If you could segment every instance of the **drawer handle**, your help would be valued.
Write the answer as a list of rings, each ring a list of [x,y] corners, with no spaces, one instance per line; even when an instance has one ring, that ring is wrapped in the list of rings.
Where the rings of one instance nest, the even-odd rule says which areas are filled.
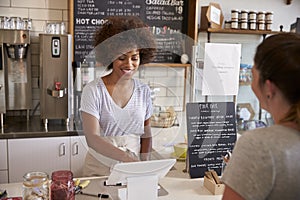
[[[73,146],[72,150],[73,148],[72,153],[74,155],[78,155],[79,153],[79,148],[78,150],[79,147],[77,142],[76,141],[73,145]]]
[[[65,150],[66,146],[65,148],[65,143],[61,143],[59,147],[59,156],[63,156],[67,154],[64,154],[67,152]]]

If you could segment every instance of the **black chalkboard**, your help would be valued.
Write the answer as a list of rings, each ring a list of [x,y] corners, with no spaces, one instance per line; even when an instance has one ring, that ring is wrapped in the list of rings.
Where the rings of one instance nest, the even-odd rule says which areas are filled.
[[[73,28],[74,42],[74,61],[78,62],[82,62],[86,56],[90,53],[93,48],[94,34],[97,28],[102,25],[105,21],[104,19],[109,16],[116,16],[120,15],[127,16],[138,16],[150,26],[157,39],[158,52],[156,54],[154,62],[171,63],[178,62],[180,61],[180,57],[184,51],[184,46],[182,37],[187,31],[187,26],[186,21],[188,0],[74,0],[73,16],[74,24]]]
[[[187,111],[186,109],[187,116],[188,146],[189,173],[191,178],[197,178],[204,177],[205,171],[214,170],[220,175],[221,175],[223,164],[223,160],[222,156],[225,156],[228,151],[232,152],[236,139],[235,106],[233,102],[210,102],[208,103],[187,103]]]

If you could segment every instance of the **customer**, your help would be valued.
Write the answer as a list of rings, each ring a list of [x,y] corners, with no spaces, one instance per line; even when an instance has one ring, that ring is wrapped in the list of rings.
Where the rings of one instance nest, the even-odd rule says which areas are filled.
[[[110,172],[110,167],[118,162],[129,162],[143,160],[148,160],[152,146],[152,142],[150,124],[150,119],[152,112],[152,105],[149,86],[133,78],[140,65],[151,61],[154,55],[155,47],[155,41],[153,36],[146,25],[138,17],[110,17],[104,25],[97,31],[95,39],[96,43],[95,53],[96,61],[106,66],[110,73],[103,77],[99,77],[86,85],[83,89],[80,108],[84,132],[89,148],[86,158],[83,173],[84,176],[102,175],[108,175]]]
[[[251,199],[255,200],[268,199],[288,200],[300,199],[300,91],[300,35],[289,33],[284,33],[276,35],[270,36],[258,46],[254,59],[252,88],[260,103],[261,107],[270,113],[273,117],[275,124],[270,127],[257,129],[244,133],[238,141],[235,147],[231,158],[222,178],[226,186],[224,192],[223,199]]]

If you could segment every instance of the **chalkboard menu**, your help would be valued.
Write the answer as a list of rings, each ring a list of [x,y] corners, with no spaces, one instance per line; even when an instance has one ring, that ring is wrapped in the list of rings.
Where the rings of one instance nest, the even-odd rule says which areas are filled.
[[[158,50],[155,57],[155,62],[161,62],[168,63],[179,62],[179,57],[182,56],[184,43],[181,35],[186,32],[186,25],[185,21],[187,10],[187,4],[188,0],[74,0],[73,18],[74,20],[73,32],[74,36],[74,61],[79,62],[83,61],[86,56],[91,52],[93,48],[94,34],[97,28],[105,22],[105,18],[109,16],[139,16],[143,21],[149,25],[157,40],[157,46]]]
[[[231,152],[236,141],[236,134],[235,111],[233,102],[210,102],[208,103],[187,103],[187,111],[186,109],[187,116],[188,144],[189,173],[191,178],[199,178],[205,176],[205,171],[214,170],[221,176],[223,165],[223,160],[222,156],[226,155],[228,151]]]

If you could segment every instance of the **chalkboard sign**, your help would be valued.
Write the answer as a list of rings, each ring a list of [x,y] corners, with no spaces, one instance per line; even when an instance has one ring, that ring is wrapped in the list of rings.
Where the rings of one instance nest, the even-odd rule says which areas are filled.
[[[94,34],[97,28],[105,22],[105,18],[109,16],[139,16],[144,22],[148,24],[156,37],[158,50],[155,57],[155,62],[170,63],[179,62],[179,58],[184,52],[184,47],[182,35],[186,33],[187,26],[186,22],[188,0],[100,0],[73,0],[73,17],[74,55],[74,61],[78,62],[82,62],[87,55],[91,52],[93,48]]]
[[[211,170],[215,170],[220,176],[223,168],[223,160],[222,156],[226,155],[228,151],[231,152],[236,141],[236,134],[235,111],[233,102],[211,102],[207,103],[187,103],[187,111],[186,109],[187,117],[188,144],[189,173],[191,178],[199,178],[204,176],[206,171]]]

